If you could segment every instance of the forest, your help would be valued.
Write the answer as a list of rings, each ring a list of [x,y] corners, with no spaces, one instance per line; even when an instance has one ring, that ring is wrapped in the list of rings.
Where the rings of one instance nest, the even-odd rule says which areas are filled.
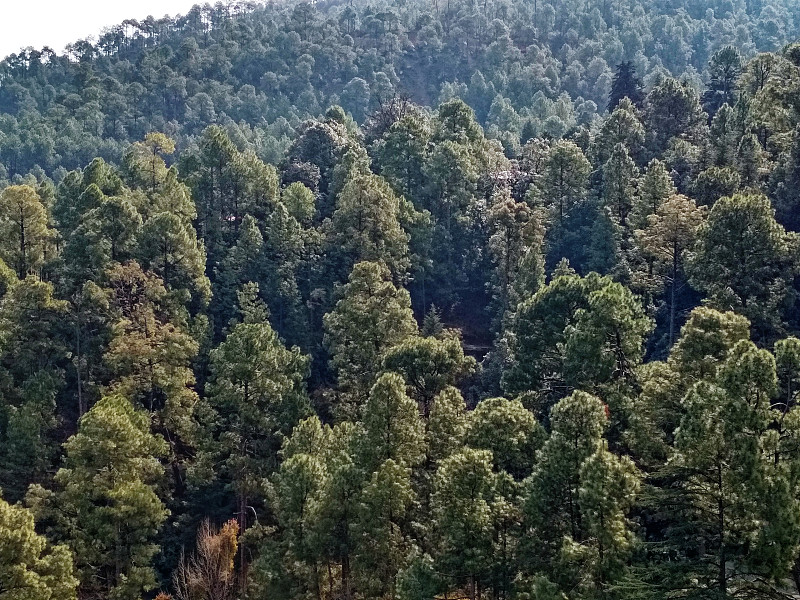
[[[789,0],[286,0],[197,5],[184,16],[131,20],[69,45],[64,53],[26,47],[0,61],[0,600],[780,600],[800,597],[800,2]]]

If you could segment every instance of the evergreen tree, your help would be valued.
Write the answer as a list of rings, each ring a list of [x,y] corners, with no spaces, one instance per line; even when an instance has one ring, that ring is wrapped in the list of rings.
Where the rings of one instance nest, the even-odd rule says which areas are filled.
[[[614,221],[623,227],[627,225],[628,216],[634,205],[638,169],[625,148],[622,144],[617,144],[608,160],[603,166],[603,203],[609,210]]]
[[[505,471],[519,481],[528,475],[532,469],[536,454],[543,442],[545,435],[544,431],[531,412],[526,409],[519,400],[509,400],[502,398],[490,398],[481,401],[469,415],[466,432],[466,444],[472,448],[492,451],[493,462],[497,470]]]
[[[582,465],[601,448],[602,437],[607,423],[606,409],[599,399],[584,392],[575,392],[554,405],[550,416],[551,434],[541,450],[535,470],[528,481],[524,503],[525,525],[530,540],[537,539],[536,544],[527,544],[524,551],[526,571],[545,573],[555,583],[562,585],[567,582],[559,581],[559,560],[565,536],[578,544],[585,539],[580,501],[580,478]]]
[[[749,318],[753,324],[755,339],[771,338],[780,330],[786,303],[792,295],[790,283],[797,269],[797,260],[793,258],[796,241],[793,234],[787,234],[782,226],[775,221],[769,200],[761,194],[738,194],[718,200],[710,212],[707,221],[698,231],[698,247],[690,263],[689,273],[692,284],[707,295],[713,306],[732,307]]]
[[[703,107],[707,113],[713,117],[723,104],[734,105],[736,100],[735,95],[737,81],[742,71],[743,59],[738,50],[732,46],[725,46],[716,51],[709,62],[709,71],[710,79],[708,86],[702,97]]]
[[[613,111],[623,98],[627,98],[637,107],[641,106],[644,97],[642,89],[642,83],[640,79],[637,75],[633,64],[629,61],[624,61],[617,65],[615,74],[613,79],[607,107],[609,113]]]
[[[136,262],[115,266],[107,272],[109,308],[111,319],[111,337],[104,358],[113,379],[112,388],[136,404],[145,408],[152,414],[154,427],[171,441],[173,451],[183,444],[191,444],[195,433],[195,425],[191,417],[198,397],[193,388],[195,378],[190,365],[198,353],[199,343],[187,333],[187,325],[171,303],[162,281],[155,275],[142,271]]]
[[[672,195],[652,214],[648,216],[647,228],[637,231],[637,239],[645,254],[652,257],[656,268],[663,272],[664,284],[670,288],[669,305],[669,329],[668,340],[670,347],[675,340],[676,310],[676,298],[682,284],[684,254],[693,247],[697,237],[697,231],[703,221],[704,213],[691,199],[681,195]]]
[[[676,193],[676,189],[671,177],[663,162],[653,158],[648,164],[640,184],[634,208],[634,224],[640,227],[647,226],[648,216],[656,213],[663,202]]]
[[[412,336],[388,350],[384,359],[384,368],[388,371],[399,373],[404,379],[409,391],[409,395],[419,403],[423,417],[428,419],[434,398],[450,386],[456,385],[475,371],[476,365],[475,359],[465,355],[461,342],[455,332],[449,331],[441,333],[438,337]]]
[[[587,194],[588,180],[591,166],[579,147],[572,142],[562,140],[551,147],[543,168],[542,176],[538,181],[538,196],[541,200],[550,210],[553,220],[563,225],[564,217],[578,204],[585,200]]]
[[[244,287],[239,296],[239,304],[242,320],[231,328],[223,342],[211,352],[205,406],[203,451],[196,469],[199,476],[220,478],[235,495],[240,532],[247,529],[251,503],[257,503],[265,479],[277,469],[277,454],[283,437],[289,434],[297,422],[308,415],[309,405],[305,389],[308,360],[297,347],[286,349],[269,323],[265,307],[257,298],[258,288],[252,284]],[[242,570],[247,559],[243,540],[240,545],[240,561]]]
[[[600,389],[609,384],[630,378],[633,366],[642,360],[643,340],[651,326],[639,303],[629,290],[605,277],[592,273],[585,278],[572,274],[556,276],[551,283],[521,305],[511,329],[511,344],[512,360],[503,374],[503,387],[510,394],[526,393],[541,416],[546,416],[550,406],[577,387],[585,389]]]
[[[699,173],[694,183],[694,194],[697,200],[698,204],[703,205],[708,207],[712,207],[716,201],[723,197],[734,195],[740,188],[741,182],[741,177],[738,171],[730,167],[711,167]]]
[[[18,277],[23,278],[30,273],[38,273],[42,267],[50,249],[53,234],[48,227],[48,219],[46,210],[35,189],[27,185],[16,185],[5,188],[0,195],[0,232],[2,239],[0,246],[0,258],[15,269]]]
[[[65,342],[67,311],[67,303],[54,297],[53,286],[30,276],[21,281],[14,281],[0,302],[0,387],[2,400],[0,400],[0,455],[2,462],[0,469],[0,484],[13,502],[21,498],[28,484],[43,481],[45,475],[52,465],[54,445],[53,434],[59,423],[57,401],[64,387],[63,369],[67,366],[68,347]]]
[[[603,123],[600,130],[592,143],[592,150],[593,162],[601,167],[610,157],[617,144],[623,144],[632,156],[637,157],[641,155],[645,140],[645,130],[638,112],[630,101],[623,98],[615,108],[611,114]]]
[[[697,92],[686,82],[680,82],[672,78],[665,78],[650,91],[645,102],[646,121],[651,148],[657,152],[665,150],[671,138],[678,137],[696,145],[704,141],[707,136],[707,116],[703,110]]]
[[[330,231],[326,240],[326,253],[334,265],[332,275],[333,281],[341,281],[356,263],[366,261],[381,262],[387,266],[395,278],[401,278],[408,268],[408,235],[402,228],[399,220],[400,200],[382,178],[371,174],[355,173],[348,178],[337,199],[336,208],[331,219]]]
[[[325,344],[331,355],[331,365],[337,373],[339,387],[347,396],[342,402],[345,413],[362,402],[379,374],[382,360],[389,349],[416,333],[417,326],[411,311],[409,294],[404,290],[396,288],[391,282],[388,270],[378,263],[362,262],[355,265],[346,284],[342,288],[340,297],[333,310],[324,317]]]
[[[0,595],[9,600],[76,600],[77,596],[75,592],[78,582],[73,575],[73,560],[68,547],[61,545],[51,546],[44,537],[36,533],[34,526],[34,518],[30,511],[20,506],[13,506],[0,498]]]
[[[695,589],[703,589],[720,597],[728,597],[751,585],[742,570],[755,566],[761,559],[745,549],[768,531],[760,530],[753,520],[736,518],[742,514],[763,514],[773,526],[780,512],[772,512],[771,502],[784,502],[779,494],[765,496],[765,486],[770,486],[772,460],[762,450],[770,425],[770,399],[775,393],[776,380],[774,359],[767,351],[759,350],[749,341],[741,341],[736,345],[718,373],[716,380],[699,382],[690,390],[683,402],[686,410],[675,440],[676,453],[668,468],[677,471],[680,483],[674,491],[665,490],[665,505],[673,502],[677,526],[670,530],[670,542],[680,553],[683,560],[676,563],[678,577],[696,580]],[[798,532],[797,525],[784,521],[784,533],[796,539]],[[694,560],[686,561],[686,552],[698,554]]]
[[[758,188],[762,177],[764,159],[762,146],[754,134],[749,134],[742,137],[737,150],[735,163],[738,171],[741,176],[743,184],[754,188]]]
[[[494,264],[493,286],[496,316],[495,321],[499,324],[506,319],[509,312],[514,310],[520,299],[517,295],[517,279],[523,257],[532,250],[536,251],[541,243],[540,229],[537,216],[525,202],[514,202],[507,189],[495,196],[487,217],[490,235],[488,243],[488,250]]]
[[[713,116],[710,126],[710,141],[712,149],[712,157],[714,165],[719,167],[723,167],[731,165],[734,159],[741,135],[737,122],[737,116],[729,104],[722,104]]]
[[[110,395],[97,402],[81,420],[78,432],[65,443],[65,465],[55,476],[56,489],[53,493],[34,485],[28,493],[28,501],[42,517],[53,521],[53,535],[58,539],[67,542],[75,554],[77,571],[80,579],[79,594],[87,596],[97,595],[124,600],[136,600],[157,586],[156,573],[151,564],[158,550],[154,538],[168,514],[157,492],[164,475],[164,469],[158,459],[167,452],[164,440],[150,433],[150,420],[147,414],[134,408],[130,401],[118,395]]]
[[[391,126],[375,149],[376,160],[380,166],[382,176],[400,193],[413,202],[418,209],[421,205],[421,192],[425,183],[424,170],[427,157],[427,146],[431,134],[430,125],[424,117],[412,114],[401,118]]]
[[[387,373],[380,376],[371,390],[363,411],[363,420],[364,434],[361,464],[369,471],[375,471],[383,462],[391,460],[397,465],[412,467],[420,462],[424,453],[424,440],[422,424],[416,403],[405,394],[405,383],[399,375],[392,373]]]
[[[492,472],[492,453],[485,450],[465,449],[442,460],[436,473],[433,503],[439,544],[437,560],[446,577],[456,584],[467,584],[470,599],[476,598],[478,587],[487,580],[492,552],[491,505],[494,498],[495,477]]]

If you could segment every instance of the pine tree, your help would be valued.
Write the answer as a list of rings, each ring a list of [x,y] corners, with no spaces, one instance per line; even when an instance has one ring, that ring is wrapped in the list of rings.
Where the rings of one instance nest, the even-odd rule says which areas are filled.
[[[712,152],[712,157],[714,165],[721,167],[729,166],[733,163],[741,134],[738,126],[736,115],[733,108],[727,104],[723,104],[716,112],[712,119],[710,126],[710,140]]]
[[[315,212],[315,200],[314,193],[307,187],[300,182],[293,182],[282,190],[281,197],[281,201],[287,209],[290,215],[302,224],[307,224],[311,222]]]
[[[586,199],[588,188],[588,180],[591,166],[579,147],[570,141],[561,140],[551,147],[543,168],[542,175],[537,183],[537,196],[549,209],[553,219],[562,225],[566,215],[577,205]]]
[[[607,107],[608,113],[612,112],[623,98],[627,98],[637,107],[641,106],[644,97],[642,89],[642,83],[640,79],[636,74],[633,64],[629,61],[623,61],[616,67],[616,71],[613,79]]]
[[[199,350],[198,342],[189,335],[187,325],[171,303],[162,281],[155,275],[142,271],[136,262],[115,266],[107,271],[109,304],[111,321],[111,338],[103,359],[113,379],[112,388],[152,414],[154,429],[167,434],[175,450],[180,444],[191,444],[195,434],[195,425],[191,417],[198,397],[193,388],[195,380],[191,365]]]
[[[380,166],[382,176],[386,178],[397,191],[410,200],[419,208],[421,204],[421,192],[425,183],[424,174],[428,141],[431,134],[430,125],[425,118],[417,115],[407,115],[392,125],[376,148],[376,161]]]
[[[762,177],[764,160],[762,147],[756,136],[751,133],[742,137],[737,150],[735,163],[738,171],[741,176],[743,184],[754,188],[758,188]]]
[[[509,312],[514,310],[520,299],[516,294],[516,284],[522,260],[531,248],[538,248],[540,244],[537,216],[526,203],[514,201],[507,189],[495,195],[487,217],[487,222],[490,234],[488,245],[488,250],[494,264],[493,283],[496,328],[500,329],[500,324],[506,319]]]
[[[676,313],[676,298],[680,288],[683,276],[683,264],[684,254],[693,247],[697,237],[697,232],[704,219],[704,211],[698,208],[692,200],[682,195],[672,195],[654,213],[648,216],[646,229],[637,231],[637,240],[645,254],[653,258],[655,268],[664,272],[664,284],[670,288],[669,307],[669,327],[668,342],[671,347],[675,337]]]
[[[193,226],[185,224],[178,215],[170,213],[158,213],[145,222],[138,240],[138,257],[144,267],[152,271],[161,278],[169,289],[181,294],[189,294],[199,306],[206,306],[210,297],[210,284],[205,274],[206,257],[202,242],[198,241]]]
[[[386,597],[394,593],[398,572],[406,566],[414,543],[404,533],[403,523],[414,498],[411,480],[411,468],[392,459],[387,459],[376,469],[362,491],[359,517],[354,526],[354,531],[359,537],[359,544],[355,555],[359,592],[375,597]]]
[[[2,463],[0,470],[0,484],[10,500],[17,501],[22,497],[28,484],[42,480],[52,465],[54,445],[53,433],[58,424],[57,400],[64,387],[63,369],[67,366],[68,348],[65,339],[68,333],[65,323],[67,316],[67,303],[54,297],[54,288],[49,284],[30,276],[23,280],[14,282],[0,302],[0,402],[0,456]]]
[[[43,265],[52,241],[53,232],[48,228],[48,219],[46,210],[35,189],[25,184],[6,187],[0,194],[0,232],[2,239],[0,246],[0,258],[15,269],[18,277],[23,278],[30,273],[37,273]]]
[[[785,503],[783,495],[776,493],[765,495],[769,488],[778,493],[781,474],[771,473],[775,460],[762,450],[770,435],[770,399],[776,392],[775,360],[770,353],[745,340],[735,346],[713,380],[696,383],[684,399],[685,412],[675,440],[675,456],[666,469],[680,482],[674,490],[664,489],[664,505],[673,507],[676,526],[670,530],[669,544],[684,556],[688,553],[700,553],[685,566],[685,571],[675,573],[683,581],[690,579],[720,597],[729,597],[750,584],[740,569],[730,566],[736,564],[759,570],[762,556],[746,551],[748,542],[758,545],[777,528],[796,541],[800,530],[795,523],[780,520],[782,511],[776,511],[773,502]],[[736,518],[739,514],[763,515],[767,529],[762,531],[756,520]],[[780,545],[783,552],[791,552],[792,543]]]
[[[694,182],[694,195],[698,203],[703,206],[712,207],[716,201],[723,197],[734,195],[740,189],[741,183],[741,177],[738,171],[730,167],[711,167],[699,173]]]
[[[713,116],[724,103],[732,107],[736,100],[735,96],[737,80],[741,74],[743,65],[743,58],[735,47],[729,45],[723,47],[716,51],[709,62],[709,70],[710,80],[708,84],[708,88],[702,97],[703,107],[709,115]]]
[[[339,572],[335,589],[331,572],[327,573],[329,586],[345,600],[352,600],[354,593],[354,577],[352,560],[357,550],[359,541],[356,536],[356,524],[359,516],[361,495],[364,485],[364,472],[356,461],[358,439],[357,430],[353,423],[343,422],[332,429],[329,443],[325,446],[323,455],[328,475],[322,480],[318,498],[313,505],[313,510],[309,520],[312,525],[313,542],[319,550],[322,560]]]
[[[532,413],[525,408],[519,400],[508,400],[504,398],[491,398],[480,401],[468,417],[465,440],[467,445],[472,448],[492,451],[493,462],[497,470],[505,471],[516,479],[521,480],[528,475],[532,469],[536,454],[545,439],[545,432]]]
[[[787,234],[782,226],[775,221],[769,199],[759,194],[738,194],[718,200],[710,212],[707,221],[698,231],[698,245],[689,267],[690,283],[707,295],[713,307],[731,307],[748,317],[754,325],[754,339],[769,338],[779,331],[787,300],[792,296],[789,286],[798,266],[793,254],[796,241],[793,234]]]
[[[461,342],[455,332],[447,331],[436,337],[413,336],[388,350],[383,363],[386,370],[398,373],[403,377],[411,395],[419,404],[423,418],[428,419],[434,398],[448,387],[456,385],[476,370],[475,359],[464,354]]]
[[[663,162],[653,158],[647,166],[639,187],[639,192],[636,198],[634,210],[634,226],[643,227],[647,225],[649,215],[656,213],[663,202],[676,193],[676,189],[672,179]]]
[[[478,586],[485,582],[489,573],[492,550],[491,505],[494,498],[495,477],[492,472],[492,452],[467,448],[442,460],[435,476],[435,491],[432,500],[439,543],[437,561],[445,575],[453,584],[467,584],[471,600],[477,597]]]
[[[645,140],[645,130],[637,110],[629,100],[623,99],[603,123],[600,130],[592,143],[591,154],[595,165],[602,166],[610,157],[617,144],[623,144],[632,156],[637,157],[641,155]]]
[[[665,78],[650,91],[645,102],[646,121],[650,146],[656,152],[664,151],[672,138],[678,137],[695,145],[699,145],[706,139],[708,130],[707,116],[702,107],[697,92],[686,82],[680,82],[672,78]]]
[[[405,383],[401,377],[394,373],[387,373],[380,376],[370,391],[369,398],[364,406],[362,423],[364,430],[363,446],[360,464],[369,471],[375,471],[386,461],[392,460],[396,465],[412,467],[420,463],[424,454],[424,441],[423,428],[417,405],[405,392]]]
[[[610,211],[612,217],[617,224],[626,227],[629,213],[633,209],[635,200],[636,183],[638,176],[638,170],[623,144],[616,144],[608,160],[602,167],[603,179],[602,195],[604,204]]]
[[[342,287],[340,297],[333,310],[324,317],[325,336],[324,342],[331,355],[331,366],[337,371],[339,388],[348,396],[342,407],[345,413],[362,403],[378,376],[385,353],[391,348],[416,333],[417,326],[412,314],[409,295],[405,290],[397,288],[392,284],[388,270],[378,263],[362,262],[355,265],[346,285]]]
[[[605,277],[592,273],[585,278],[570,274],[556,276],[551,283],[521,305],[511,328],[511,358],[502,379],[504,390],[511,394],[528,393],[540,417],[546,417],[550,407],[558,400],[570,394],[576,386],[597,390],[630,377],[632,367],[641,361],[643,340],[650,327],[639,302],[629,290]]]
[[[0,594],[6,600],[77,600],[75,591],[78,583],[73,574],[73,560],[69,549],[62,545],[51,546],[44,537],[35,532],[33,513],[20,506],[12,506],[0,497]]]
[[[601,448],[602,439],[608,420],[603,402],[598,398],[584,392],[576,391],[553,406],[550,416],[551,435],[541,449],[535,469],[526,486],[526,496],[524,504],[526,530],[530,540],[537,539],[536,543],[527,545],[524,552],[527,572],[544,572],[555,582],[561,584],[557,579],[559,563],[558,559],[565,535],[579,543],[585,539],[584,527],[579,499],[581,466]]]
[[[386,265],[395,278],[402,277],[408,268],[408,235],[402,228],[399,221],[400,201],[383,179],[374,175],[357,173],[347,180],[337,200],[325,246],[326,252],[333,264],[332,281],[341,281],[356,263],[365,261],[380,262]]]
[[[156,491],[164,476],[164,469],[158,459],[166,453],[166,445],[163,439],[150,433],[150,419],[146,413],[136,410],[128,400],[117,394],[99,400],[81,420],[78,432],[65,443],[65,465],[55,476],[55,493],[34,485],[28,493],[28,500],[43,517],[54,519],[54,537],[68,543],[75,554],[81,595],[96,595],[127,600],[136,600],[156,586],[156,574],[151,562],[158,551],[154,538],[168,514]]]
[[[258,287],[252,284],[243,288],[239,296],[239,306],[243,320],[232,327],[222,343],[211,351],[204,414],[204,440],[197,470],[208,479],[215,477],[226,483],[235,494],[240,531],[244,533],[247,528],[252,504],[259,500],[262,482],[278,468],[277,455],[283,437],[289,434],[294,426],[310,412],[305,389],[308,360],[297,347],[286,349],[268,322],[266,309],[257,297]],[[247,559],[243,541],[240,545],[240,569],[245,569]]]
[[[142,142],[136,142],[129,147],[123,159],[123,173],[133,187],[140,187],[145,189],[154,194],[166,178],[167,168],[163,156],[173,154],[175,150],[175,142],[163,133],[153,131],[147,134]]]

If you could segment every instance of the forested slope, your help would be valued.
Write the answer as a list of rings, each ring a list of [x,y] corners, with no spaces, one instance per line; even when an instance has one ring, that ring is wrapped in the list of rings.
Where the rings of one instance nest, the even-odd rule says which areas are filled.
[[[604,0],[600,2],[525,0],[483,2],[407,0],[403,2],[319,2],[315,6],[289,1],[248,9],[246,2],[197,6],[184,17],[127,21],[97,36],[97,41],[76,41],[62,57],[49,49],[27,49],[2,61],[0,160],[12,177],[38,165],[48,172],[85,166],[95,155],[116,163],[127,145],[152,130],[164,131],[185,147],[208,126],[219,122],[236,131],[236,145],[251,144],[262,159],[277,163],[304,119],[318,116],[331,105],[340,104],[358,121],[397,93],[429,106],[458,95],[467,101],[490,136],[513,148],[521,132],[524,139],[544,134],[557,137],[604,112],[615,67],[629,60],[648,86],[661,74],[684,75],[700,88],[708,78],[707,64],[714,51],[730,43],[748,57],[759,51],[775,51],[800,36],[797,0],[681,1]]]
[[[446,598],[544,600],[787,598],[800,591],[800,236],[800,43],[800,9],[796,2],[438,2],[197,7],[187,17],[124,24],[59,56],[29,49],[0,64],[0,528],[0,600],[158,600]]]

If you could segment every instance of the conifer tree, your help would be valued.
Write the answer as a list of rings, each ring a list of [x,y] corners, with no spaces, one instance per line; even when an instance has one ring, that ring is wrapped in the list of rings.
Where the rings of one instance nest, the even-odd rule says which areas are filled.
[[[35,531],[33,514],[22,506],[13,506],[0,497],[0,595],[9,600],[76,600],[77,596],[75,592],[78,582],[73,573],[73,560],[69,549],[62,545],[50,545],[45,538]]]
[[[634,210],[634,225],[641,227],[646,226],[649,215],[656,213],[663,202],[677,192],[671,177],[663,162],[653,158],[647,166],[639,187],[639,192],[636,198]]]
[[[191,417],[198,397],[193,388],[195,378],[190,365],[198,353],[199,345],[187,332],[187,325],[171,303],[162,281],[155,275],[142,271],[136,262],[123,265],[116,264],[107,272],[109,305],[111,321],[111,337],[104,358],[113,379],[112,388],[134,403],[143,407],[151,413],[155,429],[168,435],[175,451],[179,438],[183,443],[191,444],[195,434],[195,425]]]
[[[168,514],[157,492],[164,476],[164,469],[158,459],[166,454],[166,445],[163,439],[150,433],[150,420],[147,414],[134,408],[131,402],[119,395],[110,395],[97,402],[81,420],[78,432],[65,443],[66,462],[55,476],[55,492],[34,485],[28,493],[28,501],[41,516],[54,521],[53,534],[57,539],[68,543],[75,554],[81,595],[117,598],[121,600],[136,600],[156,586],[156,573],[151,563],[158,549],[154,538]]]
[[[782,226],[775,221],[769,200],[764,195],[743,193],[720,199],[711,210],[707,220],[698,230],[698,245],[689,267],[690,280],[695,287],[706,294],[713,306],[733,308],[750,319],[753,324],[755,339],[769,338],[779,331],[787,300],[792,296],[789,285],[798,267],[794,253],[797,242],[793,234],[787,234]]]
[[[439,541],[438,562],[448,579],[458,584],[467,585],[470,599],[476,598],[479,586],[486,581],[489,571],[492,550],[491,505],[494,498],[495,477],[492,471],[492,452],[467,448],[443,460],[436,473],[434,494],[432,500],[436,518],[437,537]]]
[[[670,347],[675,340],[676,311],[676,299],[683,276],[683,264],[684,254],[694,246],[698,229],[703,222],[704,212],[696,206],[692,200],[682,195],[672,195],[653,214],[649,215],[646,228],[637,232],[637,239],[645,254],[653,258],[656,268],[663,271],[664,283],[670,288],[669,305],[669,329],[668,340]]]
[[[466,432],[466,444],[472,448],[492,451],[493,462],[497,470],[504,471],[520,480],[529,475],[534,463],[536,454],[544,441],[545,433],[531,412],[525,408],[519,400],[508,400],[504,398],[490,398],[481,401],[469,415]]]
[[[348,179],[337,199],[336,208],[331,219],[330,231],[326,241],[326,252],[334,264],[333,281],[342,281],[354,264],[365,261],[381,262],[389,268],[395,278],[402,277],[408,268],[408,235],[402,228],[399,221],[400,201],[383,179],[374,175],[357,173]]]
[[[398,373],[403,377],[411,395],[419,404],[424,418],[428,418],[434,398],[449,386],[457,385],[465,377],[471,374],[476,368],[475,359],[465,355],[461,342],[455,332],[447,331],[436,337],[413,336],[388,350],[384,359],[384,369]]]
[[[587,193],[589,173],[592,167],[579,147],[572,142],[561,140],[551,147],[543,168],[542,176],[538,181],[538,195],[541,200],[549,209],[553,219],[562,225],[566,215],[578,204],[585,200]]]
[[[633,64],[629,61],[623,61],[616,67],[616,71],[613,79],[607,108],[608,112],[612,112],[618,105],[623,98],[627,98],[636,106],[641,106],[644,96],[642,89],[642,83],[635,71]]]
[[[0,194],[0,235],[2,239],[0,246],[0,258],[15,269],[18,277],[23,278],[30,273],[37,273],[42,267],[51,245],[52,233],[48,226],[47,212],[35,189],[25,184],[6,187]]]
[[[707,113],[713,117],[719,108],[724,104],[731,106],[735,103],[736,83],[742,71],[743,63],[743,58],[735,47],[729,45],[721,48],[714,53],[709,62],[709,70],[710,80],[707,89],[702,98],[703,106]]]
[[[615,108],[609,117],[604,121],[598,134],[593,141],[592,150],[593,162],[601,167],[610,157],[617,144],[623,144],[628,152],[633,156],[637,157],[641,154],[645,140],[645,130],[637,110],[629,100],[623,98]]]
[[[331,366],[337,371],[339,388],[349,397],[343,406],[345,413],[365,400],[381,369],[381,363],[387,351],[416,333],[417,326],[412,313],[408,293],[392,284],[388,270],[380,263],[360,262],[355,265],[346,284],[341,288],[341,295],[333,310],[324,317],[325,344],[331,355]]]
[[[611,215],[615,222],[623,227],[627,226],[628,215],[634,207],[636,186],[638,175],[638,170],[623,144],[616,144],[608,160],[602,167],[603,179],[603,185],[602,192],[604,205],[610,210]]]
[[[263,481],[277,469],[277,455],[283,436],[287,436],[298,421],[308,415],[309,405],[305,389],[308,360],[297,347],[286,349],[269,323],[265,307],[258,298],[258,288],[254,283],[244,287],[239,295],[239,308],[243,319],[231,328],[223,342],[211,351],[204,422],[203,452],[198,465],[198,474],[221,479],[235,495],[240,531],[247,530],[251,504],[258,501]],[[246,561],[243,541],[240,547],[241,569]]]

